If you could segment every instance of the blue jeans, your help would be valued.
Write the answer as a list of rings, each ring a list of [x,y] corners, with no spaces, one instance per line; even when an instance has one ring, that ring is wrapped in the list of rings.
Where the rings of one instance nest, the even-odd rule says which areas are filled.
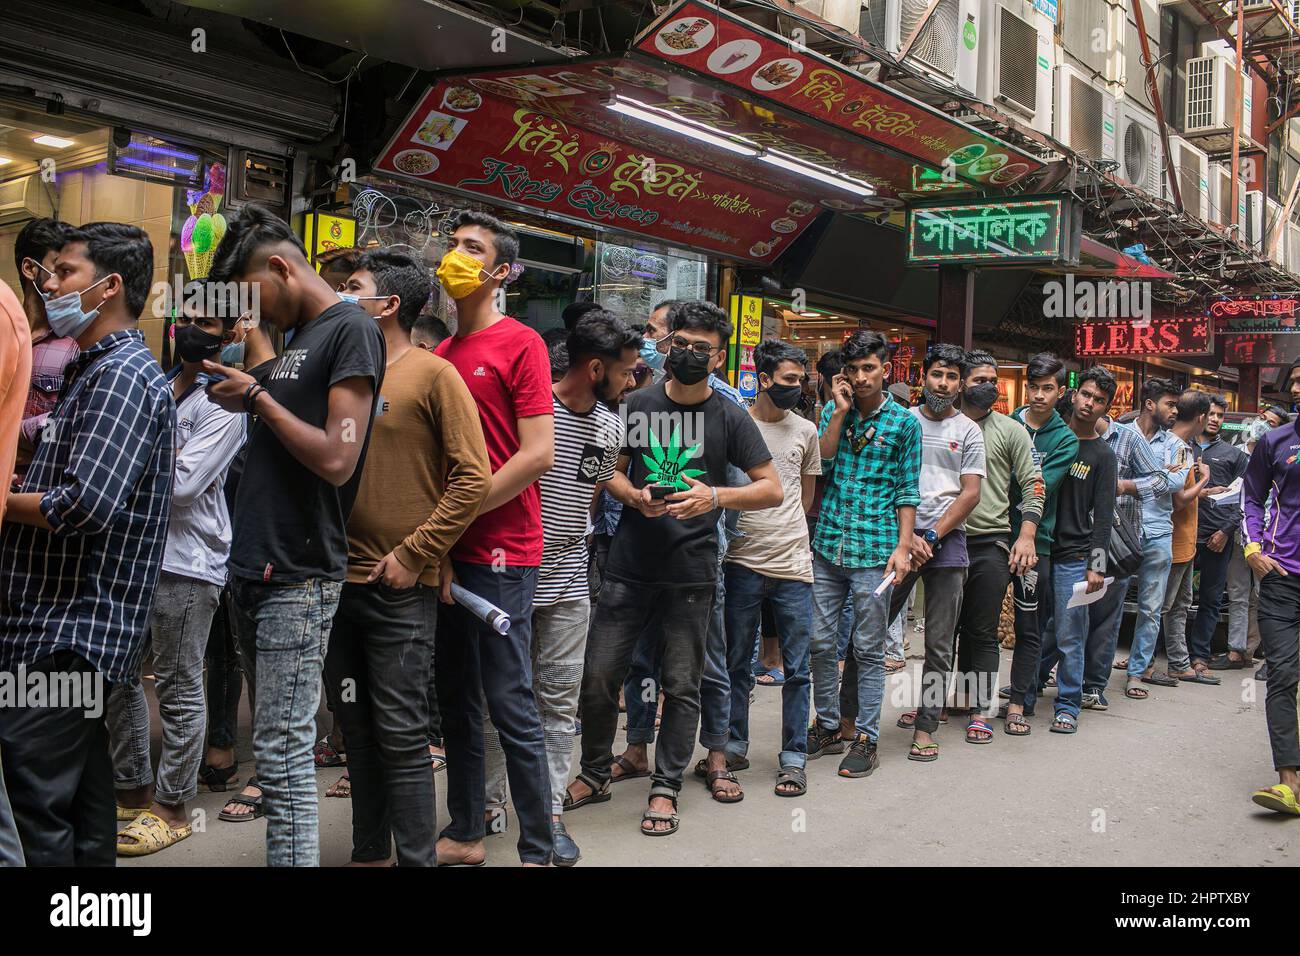
[[[1200,570],[1200,578],[1197,616],[1187,635],[1189,653],[1193,660],[1210,661],[1212,639],[1220,619],[1222,598],[1226,587],[1232,555],[1231,551],[1236,547],[1235,538],[1230,537],[1223,550],[1217,553],[1210,550],[1206,544],[1197,544],[1196,562]]]
[[[263,793],[267,831],[267,866],[319,866],[318,800],[312,751],[315,740],[315,717],[320,701],[322,671],[332,621],[338,606],[343,582],[315,579],[297,584],[280,585],[236,578],[232,583],[232,615],[253,712],[253,745],[258,781]]]
[[[710,750],[720,750],[726,747],[728,736],[729,697],[731,681],[728,676],[731,670],[732,656],[724,623],[725,573],[720,565],[707,632],[703,673],[700,688],[701,713],[699,735],[700,744]],[[747,666],[752,659],[754,632],[751,632],[749,643],[743,651]]]
[[[845,599],[839,622],[837,642],[838,661],[845,661],[852,643],[853,623],[854,614],[851,595]]]
[[[1142,539],[1142,563],[1138,571],[1138,611],[1127,671],[1130,678],[1141,678],[1154,657],[1172,558],[1172,539],[1170,535],[1148,538],[1144,532]],[[1224,564],[1226,579],[1226,560]]]
[[[1080,711],[1086,642],[1089,630],[1088,606],[1067,607],[1075,584],[1086,579],[1086,560],[1055,561],[1051,567],[1053,604],[1051,617],[1044,626],[1038,683],[1025,694],[1025,712],[1033,711],[1038,688],[1045,684],[1053,665],[1057,666],[1056,678],[1058,691],[1055,707],[1056,714],[1067,713],[1077,717]]]
[[[1089,634],[1086,644],[1083,688],[1087,692],[1104,692],[1110,678],[1123,617],[1124,600],[1132,580],[1130,576],[1113,581],[1103,598],[1087,607],[1089,614]]]
[[[807,731],[809,714],[810,652],[812,612],[812,585],[806,582],[767,577],[741,565],[729,562],[725,567],[728,596],[725,611],[730,692],[728,738],[725,749],[729,757],[747,755],[749,740],[749,697],[754,681],[748,662],[747,648],[759,623],[763,601],[770,600],[781,648],[785,681],[782,690],[782,745],[779,759],[781,767],[803,767],[806,763]],[[710,681],[706,667],[705,683]]]
[[[826,729],[838,729],[840,721],[839,678],[837,647],[839,623],[845,598],[851,596],[854,607],[853,647],[858,666],[857,688],[859,707],[855,723],[856,731],[874,742],[878,739],[880,714],[884,688],[884,650],[887,640],[891,587],[878,596],[873,593],[884,577],[884,568],[845,568],[836,566],[814,552],[814,583],[813,588],[814,622],[811,652],[812,658],[813,698],[819,724]]]

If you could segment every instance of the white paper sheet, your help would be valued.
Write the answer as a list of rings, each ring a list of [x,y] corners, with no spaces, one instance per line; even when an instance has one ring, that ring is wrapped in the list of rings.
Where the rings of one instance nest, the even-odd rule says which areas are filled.
[[[1243,477],[1238,477],[1222,492],[1208,496],[1211,500],[1220,501],[1231,498],[1237,497],[1240,493],[1243,482]]]
[[[1072,595],[1066,607],[1074,607],[1092,604],[1101,599],[1114,581],[1114,577],[1106,577],[1101,588],[1092,593],[1086,593],[1087,580],[1078,582],[1074,585]]]

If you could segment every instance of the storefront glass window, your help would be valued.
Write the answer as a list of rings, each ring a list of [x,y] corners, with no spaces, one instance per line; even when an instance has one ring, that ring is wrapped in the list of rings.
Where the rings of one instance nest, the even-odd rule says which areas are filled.
[[[707,299],[708,268],[706,259],[683,252],[669,252],[606,242],[596,242],[593,300],[632,325],[643,324],[656,304],[668,299]]]

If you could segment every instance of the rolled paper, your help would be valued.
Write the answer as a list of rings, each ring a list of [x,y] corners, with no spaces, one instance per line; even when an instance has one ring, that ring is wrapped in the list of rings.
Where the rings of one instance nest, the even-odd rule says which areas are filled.
[[[453,582],[451,586],[451,593],[456,602],[468,610],[499,634],[504,635],[508,633],[511,625],[510,616],[502,610],[474,593],[467,590],[457,583]]]

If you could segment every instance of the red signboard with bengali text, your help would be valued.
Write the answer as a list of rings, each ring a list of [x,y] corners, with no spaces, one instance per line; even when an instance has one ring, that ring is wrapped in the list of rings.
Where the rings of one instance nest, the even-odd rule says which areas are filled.
[[[1075,325],[1075,356],[1080,357],[1120,357],[1167,354],[1172,355],[1195,355],[1213,353],[1213,340],[1209,320],[1202,316],[1167,316],[1152,318],[1148,325],[1135,324],[1129,319],[1081,322]]]
[[[782,252],[816,219],[821,207],[792,191],[786,193],[682,161],[681,151],[647,149],[564,122],[530,100],[520,102],[495,95],[496,89],[464,79],[442,80],[431,87],[376,161],[377,171],[499,201],[528,210],[712,252],[737,259],[770,262]],[[534,100],[572,88],[539,75],[531,81]]]
[[[936,169],[952,169],[958,178],[983,187],[1003,188],[1043,168],[1043,162],[923,104],[885,88],[838,63],[709,4],[689,0],[664,15],[642,34],[635,48],[642,53],[707,76],[741,90],[747,98],[762,97],[911,157]]]
[[[1255,334],[1236,334],[1223,336],[1223,364],[1230,365],[1287,366],[1300,358],[1300,335]]]
[[[1222,333],[1252,333],[1293,334],[1300,333],[1300,300],[1293,296],[1260,295],[1256,296],[1222,297],[1210,303],[1206,314],[1216,320],[1216,328]]]

